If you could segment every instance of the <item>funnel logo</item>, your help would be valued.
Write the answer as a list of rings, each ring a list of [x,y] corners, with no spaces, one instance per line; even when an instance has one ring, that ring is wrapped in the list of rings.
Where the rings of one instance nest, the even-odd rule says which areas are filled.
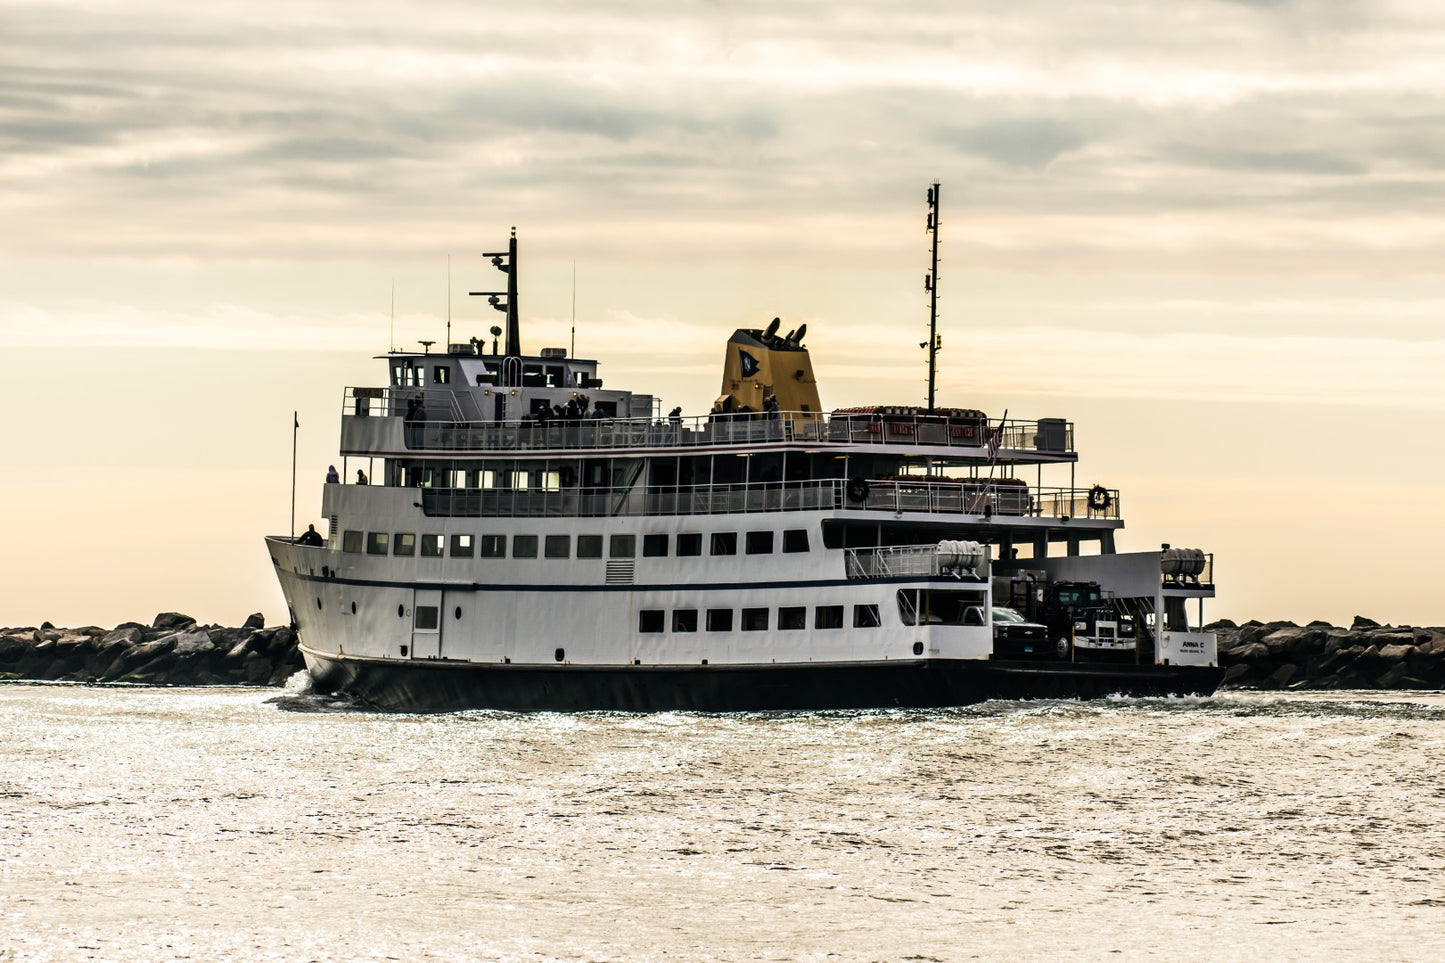
[[[758,360],[753,357],[747,351],[739,349],[742,378],[750,378],[758,373],[760,366]]]

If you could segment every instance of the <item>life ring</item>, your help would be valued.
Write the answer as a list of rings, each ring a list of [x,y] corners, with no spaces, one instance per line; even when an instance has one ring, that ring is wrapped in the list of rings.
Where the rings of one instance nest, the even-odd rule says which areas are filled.
[[[566,488],[570,488],[576,485],[576,470],[570,466],[564,466],[559,469],[558,475],[560,486]]]
[[[1095,485],[1089,490],[1088,503],[1090,510],[1097,512],[1107,512],[1112,505],[1112,497],[1109,491],[1101,485]]]
[[[848,480],[846,487],[846,493],[849,500],[855,502],[866,502],[869,494],[869,486],[867,481],[859,476]]]

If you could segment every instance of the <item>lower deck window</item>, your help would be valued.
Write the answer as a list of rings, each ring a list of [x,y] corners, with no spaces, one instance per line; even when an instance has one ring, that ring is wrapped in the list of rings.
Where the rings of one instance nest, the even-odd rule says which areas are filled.
[[[393,537],[393,546],[392,551],[393,555],[402,556],[414,556],[416,549],[416,538],[415,534],[409,533],[396,533]]]
[[[480,541],[480,556],[484,558],[502,558],[506,556],[507,536],[503,535],[482,535]]]
[[[741,627],[743,631],[766,631],[769,627],[769,608],[743,608],[741,619]]]
[[[342,547],[343,552],[352,553],[361,553],[363,542],[363,533],[359,531],[347,531],[343,532]]]
[[[708,631],[731,631],[733,627],[733,609],[708,609],[706,619],[706,627]]]
[[[421,555],[425,557],[440,557],[443,553],[443,536],[438,534],[423,534],[421,537]]]
[[[434,630],[438,628],[439,622],[439,608],[435,606],[416,606],[414,611],[415,625],[416,630]]]
[[[676,555],[681,557],[692,556],[700,556],[702,549],[702,538],[701,533],[679,533],[676,540]]]
[[[664,631],[664,612],[660,610],[640,610],[639,615],[639,633],[660,633]]]
[[[872,628],[881,626],[881,622],[878,605],[874,604],[862,604],[853,606],[853,624],[855,628]]]
[[[838,629],[843,627],[843,613],[844,607],[840,604],[830,606],[818,606],[815,610],[815,619],[814,628],[819,629]]]
[[[570,547],[571,535],[549,535],[545,537],[544,549],[546,558],[559,558],[564,559],[570,557]]]
[[[577,535],[577,558],[599,559],[602,557],[603,540],[601,535]]]
[[[388,554],[388,534],[383,532],[367,532],[367,554],[372,555],[384,555]]]
[[[797,630],[806,628],[807,610],[805,606],[783,607],[779,609],[778,626],[780,630]]]
[[[643,557],[664,557],[668,555],[668,535],[664,533],[656,533],[643,535]]]
[[[685,610],[673,610],[672,632],[689,633],[696,632],[698,628],[698,614],[696,609],[689,609]]]
[[[537,558],[538,540],[536,535],[515,535],[513,539],[512,558]]]
[[[472,557],[474,553],[473,535],[468,534],[453,534],[450,540],[450,553],[452,557]]]

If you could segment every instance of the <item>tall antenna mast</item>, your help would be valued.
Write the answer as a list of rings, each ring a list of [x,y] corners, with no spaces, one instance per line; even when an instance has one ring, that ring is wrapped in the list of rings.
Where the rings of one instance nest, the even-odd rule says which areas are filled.
[[[941,347],[941,339],[937,332],[938,258],[939,234],[939,213],[941,190],[939,182],[934,182],[927,192],[928,213],[926,231],[932,235],[930,272],[925,276],[925,289],[930,295],[929,339],[924,345],[928,354],[928,387],[927,404],[930,411],[935,409],[937,354]]]
[[[395,284],[393,279],[391,283],[390,310],[390,343],[389,352],[396,352],[395,343],[394,329],[395,323]]]
[[[576,304],[576,263],[574,258],[572,266],[572,312],[571,335],[571,344],[569,350],[569,357],[575,357]]]
[[[448,354],[451,350],[452,299],[451,282],[451,258],[449,253],[447,259],[447,307],[446,350]]]

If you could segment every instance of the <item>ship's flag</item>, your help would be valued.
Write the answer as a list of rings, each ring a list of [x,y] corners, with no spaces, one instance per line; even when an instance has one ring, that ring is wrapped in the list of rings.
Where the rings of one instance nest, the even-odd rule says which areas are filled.
[[[1002,431],[1002,426],[995,428],[991,427],[987,429],[987,447],[989,458],[992,459],[996,458],[1001,441]]]
[[[757,374],[760,368],[759,361],[744,350],[739,349],[742,377],[746,378],[750,378]]]

